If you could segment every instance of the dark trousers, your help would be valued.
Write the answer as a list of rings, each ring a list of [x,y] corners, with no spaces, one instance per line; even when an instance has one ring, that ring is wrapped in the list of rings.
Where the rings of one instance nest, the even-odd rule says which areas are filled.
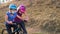
[[[13,26],[13,31],[17,29],[17,25],[13,24],[12,25],[10,24],[6,24],[6,26],[8,34],[12,34],[11,26],[12,28]],[[13,34],[15,34],[14,32]]]
[[[25,23],[22,21],[20,22],[15,22],[23,29],[23,33],[26,34],[27,34],[27,31],[25,27]]]

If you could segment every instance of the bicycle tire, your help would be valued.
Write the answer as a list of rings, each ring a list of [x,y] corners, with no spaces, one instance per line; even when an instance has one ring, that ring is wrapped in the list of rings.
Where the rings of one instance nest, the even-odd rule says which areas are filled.
[[[21,29],[17,28],[16,30],[11,33],[13,34],[13,33],[18,31],[18,34],[23,34],[23,31]]]
[[[8,34],[7,29],[3,29],[1,34]]]

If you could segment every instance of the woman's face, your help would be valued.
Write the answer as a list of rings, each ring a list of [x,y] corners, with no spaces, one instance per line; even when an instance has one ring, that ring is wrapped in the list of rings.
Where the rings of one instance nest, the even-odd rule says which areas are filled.
[[[20,12],[23,13],[26,11],[22,9],[21,8]]]
[[[24,12],[24,10],[22,9],[19,11]]]
[[[19,11],[20,14],[23,12]]]

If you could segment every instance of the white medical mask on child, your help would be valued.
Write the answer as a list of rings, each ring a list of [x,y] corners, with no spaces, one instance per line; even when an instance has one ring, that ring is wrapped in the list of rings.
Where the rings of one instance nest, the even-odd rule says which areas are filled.
[[[13,14],[16,12],[14,11],[10,12]]]
[[[12,15],[13,14],[18,11],[15,10],[11,10],[9,11]]]

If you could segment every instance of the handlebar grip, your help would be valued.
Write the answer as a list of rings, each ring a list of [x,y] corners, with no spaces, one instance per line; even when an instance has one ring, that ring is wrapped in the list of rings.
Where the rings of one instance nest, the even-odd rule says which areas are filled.
[[[24,20],[24,22],[27,22],[27,20]]]
[[[16,25],[16,23],[13,23],[13,25]]]

